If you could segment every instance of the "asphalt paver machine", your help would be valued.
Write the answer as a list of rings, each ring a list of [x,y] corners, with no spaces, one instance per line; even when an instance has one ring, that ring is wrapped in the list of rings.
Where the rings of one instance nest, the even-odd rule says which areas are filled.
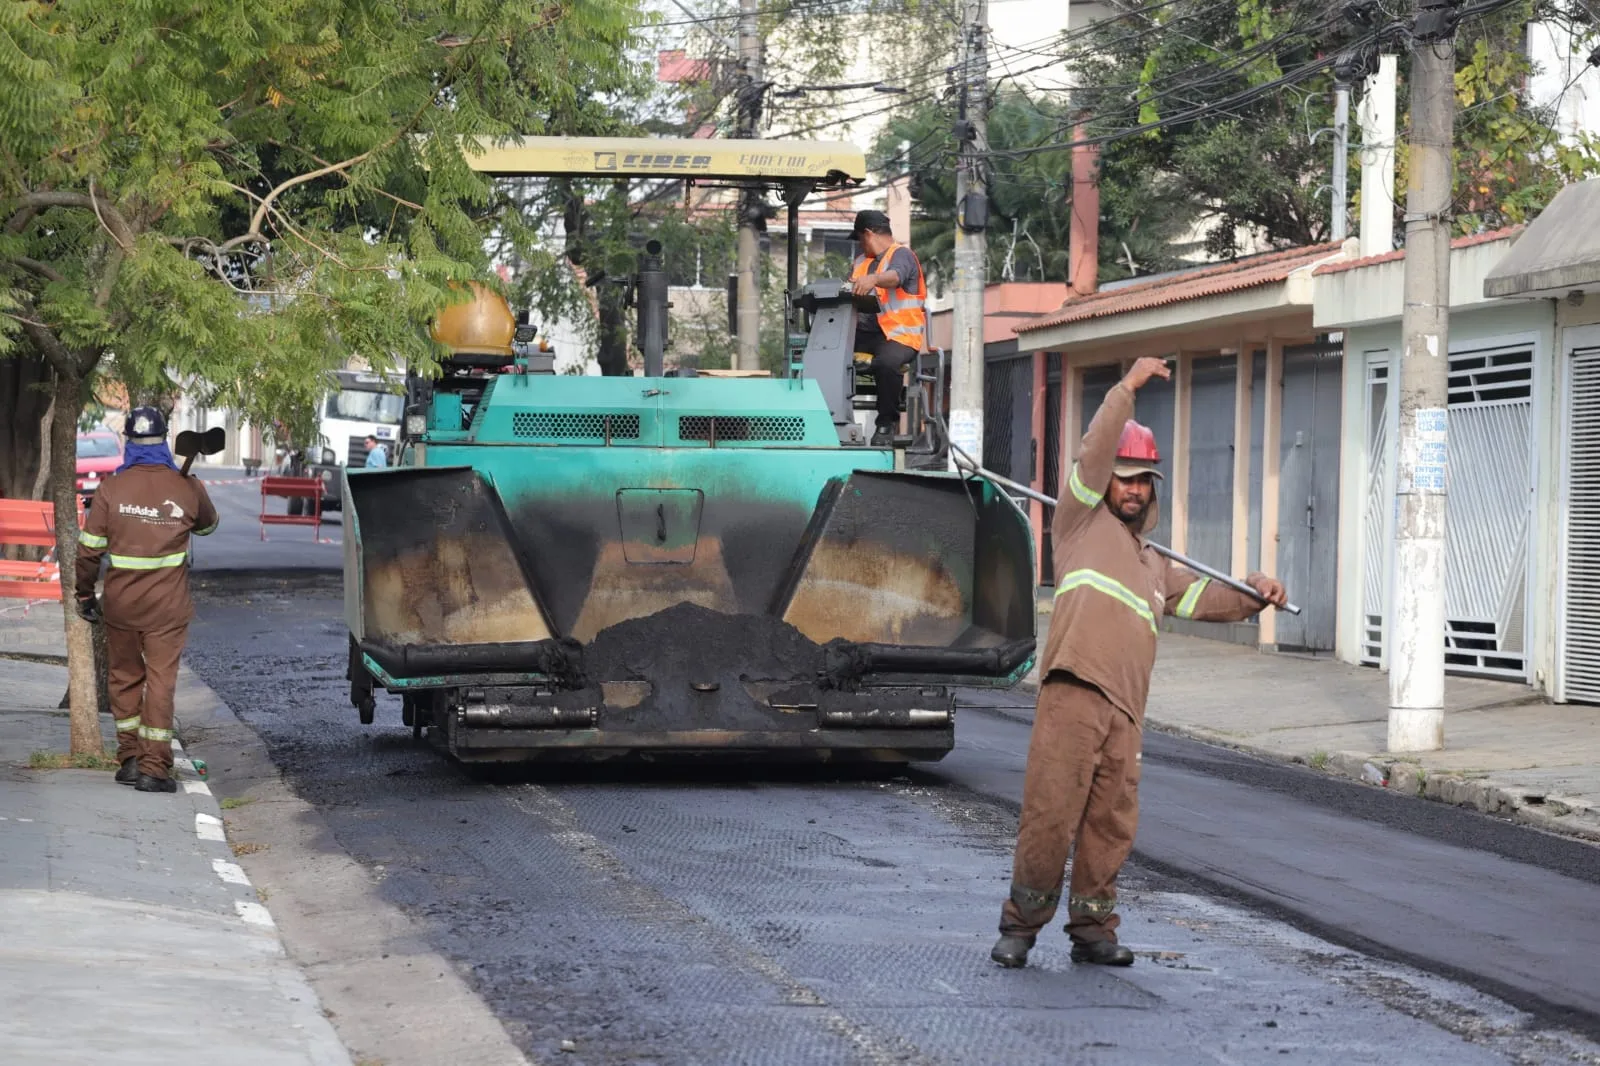
[[[667,296],[663,277],[637,278],[644,376],[581,376],[550,373],[549,358],[516,350],[516,323],[503,301],[485,289],[441,315],[435,334],[452,349],[438,377],[412,377],[396,466],[345,470],[345,591],[352,704],[371,723],[377,688],[401,695],[403,721],[465,763],[714,753],[896,762],[939,759],[953,747],[956,687],[1014,685],[1030,668],[1035,648],[1034,555],[1030,525],[1013,500],[986,478],[913,468],[917,447],[869,447],[852,412],[854,328],[859,299],[838,279],[798,284],[798,206],[812,193],[860,184],[866,167],[860,150],[837,143],[521,138],[468,156],[480,171],[505,177],[666,178],[776,191],[788,206],[789,356],[783,374],[744,378],[662,368]]]

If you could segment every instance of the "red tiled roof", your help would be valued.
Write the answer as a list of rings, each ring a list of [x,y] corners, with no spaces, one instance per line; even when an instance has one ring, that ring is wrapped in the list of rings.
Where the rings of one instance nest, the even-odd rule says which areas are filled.
[[[1405,249],[1401,249],[1357,259],[1328,263],[1318,268],[1314,273],[1320,276],[1405,259]],[[1451,243],[1452,250],[1470,247],[1509,238],[1521,232],[1526,225],[1517,225],[1496,230],[1453,239]]]
[[[1340,244],[1324,244],[1290,249],[1195,269],[1178,275],[1068,299],[1060,308],[1016,328],[1019,334],[1086,320],[1157,307],[1199,298],[1224,294],[1284,281],[1294,271],[1339,252]]]

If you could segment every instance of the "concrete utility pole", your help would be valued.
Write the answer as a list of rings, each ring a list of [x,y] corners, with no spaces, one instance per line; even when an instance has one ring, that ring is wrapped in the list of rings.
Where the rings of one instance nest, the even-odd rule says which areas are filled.
[[[984,362],[983,325],[987,262],[986,229],[988,218],[985,172],[987,100],[987,0],[964,0],[960,52],[961,102],[956,131],[960,151],[956,171],[957,228],[955,245],[949,430],[953,443],[973,456],[982,455]]]
[[[1410,91],[1412,122],[1405,224],[1406,244],[1396,490],[1396,560],[1394,594],[1389,626],[1390,698],[1387,741],[1391,752],[1436,750],[1443,746],[1447,415],[1448,383],[1449,221],[1452,198],[1451,150],[1453,141],[1455,9],[1436,0],[1418,0]]]
[[[760,311],[759,279],[760,265],[760,232],[756,215],[760,204],[760,193],[754,189],[742,191],[739,200],[740,217],[737,242],[736,281],[737,312],[735,370],[760,370],[759,347]],[[742,78],[738,97],[739,117],[737,136],[748,139],[756,136],[761,106],[762,43],[758,34],[757,0],[740,0],[738,41]]]
[[[1337,81],[1334,88],[1335,108],[1333,132],[1334,136],[1334,154],[1332,170],[1332,193],[1331,234],[1333,242],[1342,242],[1348,234],[1348,179],[1349,131],[1349,108],[1350,92],[1349,85],[1341,81]]]

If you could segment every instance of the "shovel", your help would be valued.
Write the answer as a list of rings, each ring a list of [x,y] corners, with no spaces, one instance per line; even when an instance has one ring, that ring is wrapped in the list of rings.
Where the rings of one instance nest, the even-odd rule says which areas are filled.
[[[197,455],[213,455],[222,452],[226,445],[226,430],[221,427],[214,427],[202,433],[187,430],[180,432],[175,440],[174,453],[185,458],[180,473],[187,476]]]

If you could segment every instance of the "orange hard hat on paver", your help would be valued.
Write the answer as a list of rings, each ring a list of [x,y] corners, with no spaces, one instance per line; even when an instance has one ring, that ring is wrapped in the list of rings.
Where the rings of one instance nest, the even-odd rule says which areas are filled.
[[[1119,441],[1113,473],[1118,477],[1130,478],[1148,474],[1158,478],[1164,477],[1156,467],[1160,460],[1159,452],[1152,429],[1130,419],[1125,424]]]

